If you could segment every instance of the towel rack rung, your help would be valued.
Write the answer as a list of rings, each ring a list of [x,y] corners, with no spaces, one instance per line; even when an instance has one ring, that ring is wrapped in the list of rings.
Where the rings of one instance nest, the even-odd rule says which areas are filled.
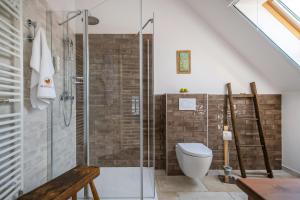
[[[0,177],[1,177],[11,171],[15,171],[16,169],[20,164],[21,163],[15,163],[15,164],[0,172]]]
[[[0,91],[0,96],[19,96],[22,94],[15,92],[8,92]]]
[[[15,184],[14,187],[13,187],[8,195],[6,193],[6,198],[9,199],[15,198],[16,195],[19,194],[19,193],[21,189],[21,187],[19,183],[17,184]],[[21,180],[21,176],[20,176],[15,179],[17,180],[14,180],[14,183],[22,181]],[[3,194],[2,194],[3,196],[5,195]],[[1,195],[0,197],[1,199]]]
[[[20,117],[21,115],[21,113],[11,113],[7,114],[0,114],[0,119],[7,118],[16,117]]]
[[[13,70],[18,71],[20,71],[20,69],[16,67],[6,64],[2,63],[0,63],[0,67],[2,67]]]
[[[15,151],[5,156],[0,158],[0,162],[2,162],[8,159],[16,157],[16,155],[19,155],[21,151],[22,150],[19,150]]]
[[[0,68],[0,73],[3,74],[12,76],[17,77],[21,77],[21,75],[17,73],[8,72],[1,69]]]
[[[8,78],[0,77],[0,81],[13,83],[17,83],[20,84],[20,80],[12,79]],[[1,69],[0,72],[1,73],[2,73]]]
[[[13,26],[11,25],[1,18],[0,17],[0,22],[8,27],[15,32],[19,34],[20,34],[20,31]]]
[[[4,48],[2,47],[0,47],[0,51],[1,51],[14,56],[18,58],[20,58],[20,55],[15,52],[12,51]]]
[[[14,123],[19,123],[22,121],[19,119],[14,119],[12,120],[4,121],[0,122],[0,126],[7,125]]]
[[[15,129],[19,129],[22,127],[19,125],[14,126],[5,128],[0,128],[0,133],[2,133],[15,130]]]
[[[1,43],[10,48],[11,49],[12,49],[19,53],[19,48],[9,43],[8,42],[1,39],[0,38],[0,43]]]
[[[0,193],[1,194],[0,196],[1,197],[2,194],[3,196],[3,193],[7,192],[7,188],[6,190],[7,186],[8,186],[15,182],[16,181],[11,181],[15,179],[13,177],[19,178],[20,177],[20,173],[21,171],[22,170],[18,169],[14,171],[7,176],[0,180],[0,186],[1,184],[0,190],[1,192]],[[2,199],[4,198],[0,198],[1,200]],[[1,190],[5,190],[3,191],[1,191]],[[2,184],[5,183],[7,184]]]
[[[1,1],[0,2],[0,6],[6,10],[9,14],[13,16],[17,19],[20,19],[20,16],[12,10],[5,4]]]
[[[13,3],[8,1],[9,0],[4,0],[7,6],[17,14],[19,14],[19,11],[16,9],[20,9],[15,7],[11,4]],[[14,1],[12,1],[16,4],[14,5],[18,5],[19,6],[19,4],[18,4]]]
[[[1,29],[12,36],[13,38],[18,39],[20,40],[20,36],[17,34],[11,31],[7,28],[3,27],[5,26],[0,26],[0,30]]]
[[[15,40],[1,32],[0,31],[0,36],[13,43],[19,46],[20,46],[20,40],[16,41],[18,40]]]
[[[3,136],[0,136],[0,140],[2,140],[12,137],[18,136],[21,132],[19,130],[18,132],[10,133],[12,134],[7,134]]]
[[[20,90],[20,87],[16,86],[7,85],[3,84],[0,84],[0,88],[7,89],[13,90],[12,89],[16,90]]]
[[[6,162],[1,165],[0,166],[0,171],[1,171],[5,168],[6,168],[13,163],[21,159],[19,158],[21,157],[16,157]],[[14,148],[19,148],[17,146]],[[20,148],[20,145],[19,146]]]
[[[15,139],[2,143],[0,143],[0,147],[2,147],[16,143],[20,141],[20,138],[15,138]],[[1,150],[0,153],[1,155]]]

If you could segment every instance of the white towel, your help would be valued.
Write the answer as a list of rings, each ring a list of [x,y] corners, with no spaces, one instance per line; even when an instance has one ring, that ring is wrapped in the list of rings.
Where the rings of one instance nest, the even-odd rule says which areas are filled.
[[[30,62],[30,67],[32,68],[31,83],[30,90],[31,88],[30,95],[31,103],[33,108],[36,108],[41,110],[46,108],[50,103],[50,101],[56,98],[55,86],[53,81],[54,69],[52,61],[51,53],[48,47],[46,37],[45,31],[41,28],[39,28],[36,34],[34,41],[33,40],[32,54]]]

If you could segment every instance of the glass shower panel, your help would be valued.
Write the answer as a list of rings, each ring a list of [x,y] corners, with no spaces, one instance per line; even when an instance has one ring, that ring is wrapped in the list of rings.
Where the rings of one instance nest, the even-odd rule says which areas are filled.
[[[76,74],[76,57],[81,56],[76,54],[76,33],[80,26],[75,26],[78,22],[83,28],[80,16],[63,24],[60,24],[68,18],[75,15],[79,11],[49,11],[47,14],[47,32],[50,44],[55,69],[54,82],[56,89],[57,98],[52,103],[48,110],[48,179],[50,180],[58,176],[72,168],[76,165],[76,105],[77,98],[76,91],[76,84],[78,81],[74,78]]]
[[[154,118],[155,114],[154,87],[154,70],[153,65],[154,57],[153,53],[154,41],[154,17],[152,16],[145,20],[144,19],[143,40],[143,95],[144,113],[143,117],[144,135],[144,141],[143,145],[144,153],[143,182],[143,192],[145,198],[155,198],[155,147],[155,122]]]
[[[140,199],[141,189],[140,144],[140,102],[139,37],[138,33],[139,29],[139,10],[140,0],[133,0],[131,1],[107,1],[98,7],[91,9],[89,14],[101,21],[97,24],[88,26],[89,32],[89,83],[90,87],[89,94],[89,161],[90,165],[99,166],[101,169],[101,175],[96,181],[96,186],[100,193],[103,199],[113,198],[118,199],[125,198]],[[81,148],[83,141],[83,129],[77,128],[77,162],[82,163],[83,148]],[[81,56],[83,50],[81,33],[76,33],[76,54]],[[77,97],[77,125],[84,115],[78,109],[82,107],[83,99]],[[77,77],[83,76],[82,67],[82,57],[76,55],[77,71]],[[83,89],[82,85],[76,85],[77,95],[83,94]]]

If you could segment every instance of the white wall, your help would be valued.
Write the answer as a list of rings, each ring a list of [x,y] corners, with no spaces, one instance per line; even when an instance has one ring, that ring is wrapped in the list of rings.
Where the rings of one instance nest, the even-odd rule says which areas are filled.
[[[75,2],[75,0],[46,0],[50,9],[54,11],[71,11],[76,9]]]
[[[175,0],[156,0],[154,5],[155,17],[155,93],[178,92],[179,88],[184,87],[188,88],[191,92],[198,93],[225,93],[224,86],[227,82],[232,82],[234,92],[249,92],[249,82],[256,81],[259,88],[259,92],[270,93],[274,93],[279,92],[257,71],[255,71],[251,64],[231,46],[219,36],[216,33],[213,29],[189,7],[183,1]],[[192,75],[180,75],[176,74],[176,50],[189,49],[192,51]]]
[[[299,127],[300,121],[300,91],[295,92],[287,92],[283,94],[282,103],[282,131],[283,135],[282,136],[283,166],[291,170],[300,174],[300,160],[299,156],[300,148],[299,144],[300,138],[300,125]]]
[[[270,81],[263,76],[237,51],[222,38],[216,34],[214,30],[188,6],[181,0],[144,0],[143,13],[145,22],[155,13],[155,52],[154,56],[155,60],[155,93],[173,93],[178,92],[181,87],[186,87],[193,93],[219,93],[221,94],[225,92],[225,84],[232,81],[234,92],[249,92],[249,82],[256,81],[260,92],[265,93],[278,93],[278,88],[273,87]],[[100,24],[96,26],[89,26],[89,33],[138,33],[138,28],[139,11],[138,13],[139,0],[108,0],[96,8],[91,10],[92,15],[97,16],[100,20]],[[176,74],[176,50],[185,50],[188,49],[192,51],[192,74],[188,75],[180,75]],[[76,0],[76,4],[77,8],[89,8],[94,7],[96,1],[88,1]],[[79,25],[78,32],[81,32],[81,25]],[[151,31],[148,28],[147,32]]]
[[[100,24],[96,26],[89,26],[89,33],[93,34],[94,33],[103,34],[107,33],[112,34],[116,34],[129,33],[136,34],[139,29],[139,0],[106,0],[102,1],[90,0],[89,1],[83,0],[76,0],[76,7],[82,9],[89,9],[91,15],[96,17],[100,20]],[[77,23],[77,32],[82,32],[82,23]]]

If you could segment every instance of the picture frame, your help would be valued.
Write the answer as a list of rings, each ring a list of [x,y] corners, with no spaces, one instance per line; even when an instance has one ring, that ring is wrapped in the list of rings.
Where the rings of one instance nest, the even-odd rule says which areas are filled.
[[[191,74],[191,51],[189,50],[179,50],[176,52],[177,74]]]

